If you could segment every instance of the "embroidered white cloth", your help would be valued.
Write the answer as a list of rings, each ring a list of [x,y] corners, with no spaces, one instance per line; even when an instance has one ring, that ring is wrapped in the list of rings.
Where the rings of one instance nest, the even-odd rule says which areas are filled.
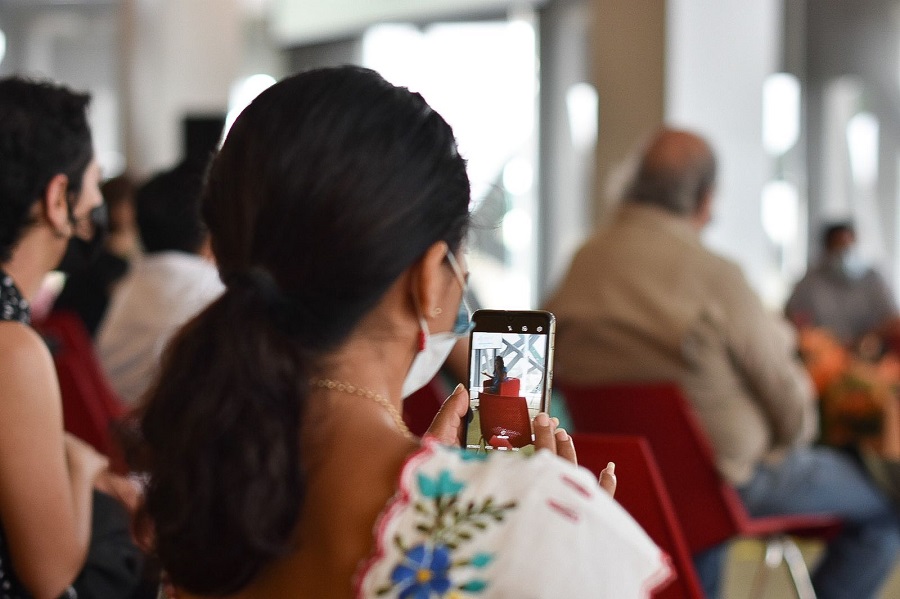
[[[633,520],[598,484],[591,473],[542,450],[530,458],[497,452],[488,456],[463,452],[426,439],[421,450],[408,459],[400,476],[400,489],[377,522],[375,554],[360,570],[356,586],[357,597],[413,599],[514,598],[518,599],[581,598],[641,599],[673,576],[668,558]]]

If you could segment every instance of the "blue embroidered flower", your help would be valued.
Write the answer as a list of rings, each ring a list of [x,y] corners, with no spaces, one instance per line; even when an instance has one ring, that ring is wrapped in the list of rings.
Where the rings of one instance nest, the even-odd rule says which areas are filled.
[[[391,575],[391,579],[399,592],[399,599],[429,599],[433,593],[439,597],[445,594],[450,588],[451,584],[448,571],[451,565],[450,551],[445,545],[430,546],[425,544],[419,544],[406,551],[403,562],[396,566]]]
[[[436,479],[431,478],[423,474],[418,474],[418,483],[422,495],[428,498],[439,498],[445,496],[457,495],[465,487],[464,483],[453,479],[449,470],[442,470]]]

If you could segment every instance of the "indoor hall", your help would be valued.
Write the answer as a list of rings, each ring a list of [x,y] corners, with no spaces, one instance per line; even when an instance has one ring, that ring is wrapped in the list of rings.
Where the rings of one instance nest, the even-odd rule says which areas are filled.
[[[781,317],[797,283],[824,259],[822,232],[830,224],[852,222],[856,260],[879,276],[890,295],[900,294],[900,19],[900,6],[894,0],[675,0],[646,2],[591,0],[0,0],[0,77],[16,74],[48,78],[91,94],[89,117],[95,154],[104,180],[125,177],[139,184],[197,154],[207,157],[220,145],[237,116],[260,93],[295,72],[350,63],[374,69],[390,82],[417,92],[451,125],[471,183],[471,223],[466,239],[467,296],[473,309],[532,310],[546,308],[560,288],[579,247],[616,218],[644,149],[662,124],[696,133],[707,142],[717,161],[712,216],[698,237],[706,248],[736,265],[768,314]],[[900,339],[892,329],[878,340],[859,335],[846,343],[819,336],[817,325],[808,336],[797,330],[798,349],[819,395],[822,422],[832,427],[820,440],[843,446],[848,441],[832,428],[842,418],[847,387],[864,386],[867,420],[851,433],[878,457],[900,461],[900,414],[896,439],[890,438],[892,419],[881,409],[900,385],[891,347]],[[722,580],[722,598],[747,596],[764,551],[758,541],[738,540],[730,544]],[[560,363],[550,412],[576,433],[601,432],[581,429],[564,393],[565,363]],[[104,389],[105,417],[114,421],[131,408],[116,385]],[[48,313],[67,276],[55,271],[33,307]],[[792,597],[785,566],[772,575],[767,597]],[[823,551],[821,539],[799,542],[811,569]],[[900,574],[894,573],[878,597],[900,596]],[[106,429],[83,433],[97,446],[112,443]],[[438,391],[446,396],[463,377],[445,374]],[[794,314],[794,325],[819,324],[803,309]],[[835,412],[824,412],[825,397],[837,397]],[[619,471],[619,488],[627,485],[627,471]]]

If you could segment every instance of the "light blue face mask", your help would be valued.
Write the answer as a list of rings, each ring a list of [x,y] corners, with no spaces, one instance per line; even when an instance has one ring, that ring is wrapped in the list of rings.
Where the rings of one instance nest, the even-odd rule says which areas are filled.
[[[404,381],[401,397],[405,398],[426,385],[432,380],[446,360],[459,338],[466,336],[474,328],[474,324],[471,320],[471,312],[466,297],[467,283],[458,263],[452,253],[448,253],[446,257],[462,288],[463,292],[456,320],[451,331],[430,335],[425,319],[420,316],[420,324],[424,336],[423,349],[416,355]]]
[[[855,280],[859,280],[866,274],[868,267],[864,259],[857,249],[851,248],[844,252],[841,257],[842,269],[845,276],[850,279]]]
[[[448,252],[447,259],[456,276],[462,287],[463,292],[456,320],[452,329],[452,333],[459,337],[467,335],[475,326],[471,319],[472,312],[466,298],[467,290],[467,284],[466,279],[456,259],[452,253]]]
[[[855,247],[851,247],[833,255],[830,259],[830,266],[832,271],[838,275],[852,281],[858,280],[865,276],[868,271],[868,265],[859,252]]]

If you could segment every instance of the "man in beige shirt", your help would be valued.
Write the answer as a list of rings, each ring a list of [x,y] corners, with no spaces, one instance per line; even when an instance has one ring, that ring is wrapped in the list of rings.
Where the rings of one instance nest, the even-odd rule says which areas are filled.
[[[716,167],[712,151],[704,140],[686,131],[661,129],[647,148],[624,202],[610,225],[594,234],[577,253],[566,277],[546,307],[557,316],[555,373],[558,380],[577,383],[631,380],[676,380],[682,385],[712,443],[721,475],[738,488],[752,515],[798,512],[841,513],[848,521],[813,577],[819,597],[873,597],[891,569],[900,546],[900,525],[889,501],[872,485],[853,461],[838,452],[810,446],[819,426],[811,383],[797,360],[793,334],[785,322],[767,313],[737,265],[707,250],[701,242],[700,232],[710,219]],[[724,546],[694,557],[708,594],[715,597],[724,550]]]

